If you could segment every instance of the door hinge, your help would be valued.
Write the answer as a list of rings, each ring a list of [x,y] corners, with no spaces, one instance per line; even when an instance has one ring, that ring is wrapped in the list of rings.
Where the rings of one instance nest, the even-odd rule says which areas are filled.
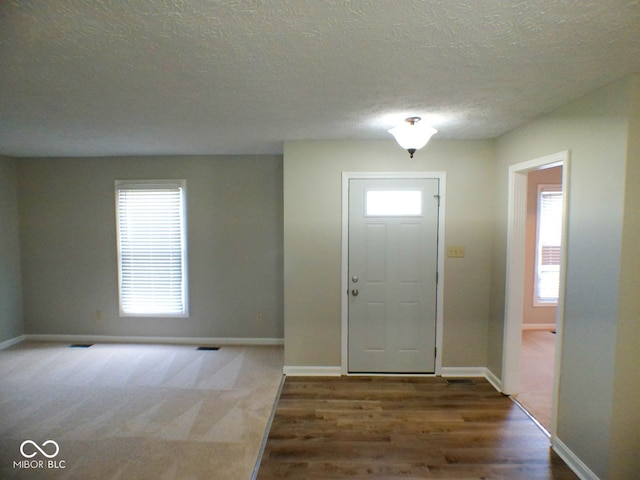
[[[434,195],[434,198],[436,198],[438,203],[438,208],[440,205],[440,197],[441,199],[440,195]]]
[[[434,347],[434,358],[437,358],[437,347]]]
[[[439,273],[440,272],[436,271],[436,284],[438,284],[439,280]]]

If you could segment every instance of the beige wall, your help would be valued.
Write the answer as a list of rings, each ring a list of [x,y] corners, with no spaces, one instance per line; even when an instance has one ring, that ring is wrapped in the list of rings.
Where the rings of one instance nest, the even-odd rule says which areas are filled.
[[[535,267],[538,207],[538,185],[562,185],[562,167],[555,167],[546,169],[529,172],[527,176],[527,210],[525,243],[525,268],[523,314],[523,326],[529,326],[537,324],[543,324],[550,325],[555,324],[557,307],[553,306],[535,306],[533,301],[534,293]]]
[[[530,160],[561,151],[570,150],[567,278],[561,363],[560,394],[558,406],[558,438],[601,478],[615,478],[608,475],[612,453],[608,445],[613,431],[615,439],[618,426],[611,424],[614,407],[614,386],[618,340],[621,263],[626,261],[622,250],[624,207],[631,200],[625,197],[625,166],[627,162],[627,140],[632,103],[630,93],[635,80],[630,77],[603,88],[498,139],[496,146],[496,226],[494,246],[491,320],[490,325],[489,366],[497,375],[501,371],[505,264],[507,175],[508,165]],[[623,461],[628,465],[638,460],[628,458]],[[631,361],[630,355],[623,355],[624,362]],[[638,311],[630,307],[637,320]],[[633,239],[633,227],[628,235]]]
[[[628,479],[637,477],[640,470],[640,457],[637,452],[640,445],[640,370],[638,366],[640,359],[640,255],[638,251],[640,244],[640,75],[633,79],[631,104],[633,108],[629,130],[629,138],[626,167],[624,218],[619,286],[619,304],[613,384],[614,389],[610,470],[607,478],[616,479]]]
[[[0,157],[0,342],[12,339],[24,334],[22,311],[20,252],[18,222],[18,210],[16,180],[15,159]]]
[[[213,156],[209,157],[150,157],[21,159],[17,161],[23,271],[24,309],[27,332],[34,334],[91,334],[129,336],[283,338],[282,287],[282,159],[278,156]],[[120,318],[118,311],[114,185],[115,179],[152,179],[177,178],[187,180],[187,208],[190,318]],[[103,310],[104,320],[97,319],[96,310]],[[256,313],[263,313],[264,320],[256,321]]]
[[[445,259],[443,367],[473,367],[486,365],[487,328],[492,230],[491,226],[493,141],[439,141],[434,139],[412,159],[392,141],[312,141],[286,142],[284,150],[285,364],[289,366],[340,366],[341,359],[341,172],[446,171],[446,244],[467,246],[465,259]]]

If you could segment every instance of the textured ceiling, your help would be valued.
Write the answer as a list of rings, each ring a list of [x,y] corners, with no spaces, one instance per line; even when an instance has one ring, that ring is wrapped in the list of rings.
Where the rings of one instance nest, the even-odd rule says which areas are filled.
[[[640,2],[619,0],[422,0],[124,0],[102,1],[58,0],[0,0],[0,154],[15,156],[69,156],[175,154],[280,153],[284,139],[390,139],[387,130],[408,115],[423,115],[440,131],[434,138],[464,139],[493,138],[629,73],[640,72]]]

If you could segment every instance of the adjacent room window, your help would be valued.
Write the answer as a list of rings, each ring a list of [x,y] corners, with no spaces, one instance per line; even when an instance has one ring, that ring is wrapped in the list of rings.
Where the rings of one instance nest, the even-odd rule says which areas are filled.
[[[125,181],[119,180],[115,182],[117,227],[120,316],[188,317],[186,229],[186,180]]]
[[[536,248],[536,275],[534,283],[534,305],[539,306],[550,305],[557,305],[559,293],[560,277],[561,243],[562,238],[563,194],[560,185],[538,185],[538,214]]]

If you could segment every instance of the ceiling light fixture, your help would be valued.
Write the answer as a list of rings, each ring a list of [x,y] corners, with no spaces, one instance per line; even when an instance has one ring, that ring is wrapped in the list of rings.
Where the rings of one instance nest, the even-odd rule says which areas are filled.
[[[414,153],[426,145],[429,140],[437,131],[437,130],[423,123],[420,123],[421,117],[409,117],[404,120],[406,122],[387,131],[395,137],[398,144],[409,152],[411,158],[413,158]]]

